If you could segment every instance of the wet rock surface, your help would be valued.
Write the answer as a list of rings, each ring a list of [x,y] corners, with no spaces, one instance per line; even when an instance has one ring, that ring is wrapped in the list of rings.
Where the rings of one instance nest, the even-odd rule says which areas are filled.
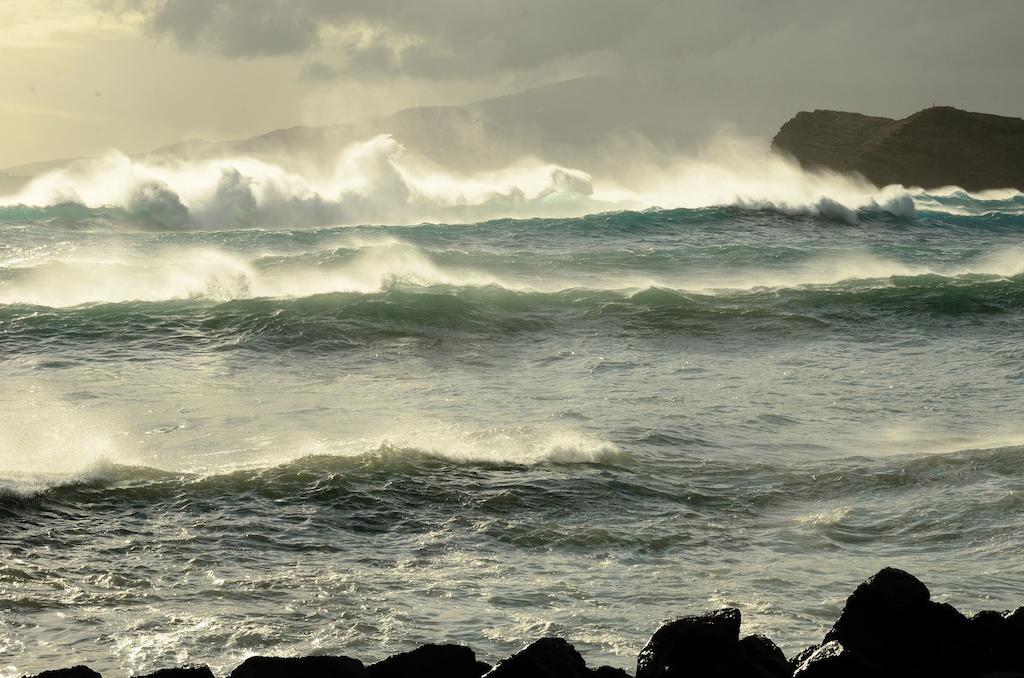
[[[757,678],[768,678],[787,677],[792,674],[792,668],[784,653],[775,643],[765,636],[761,635],[753,635],[742,638],[739,642],[740,650],[749,668],[749,674]]]
[[[72,667],[45,671],[34,676],[31,678],[100,678],[101,674],[83,665],[79,665]]]
[[[249,658],[231,672],[230,678],[288,678],[300,676],[308,678],[366,678],[366,669],[360,661],[346,657],[324,656],[316,656],[289,658],[254,656]]]
[[[589,678],[590,673],[582,656],[565,640],[558,638],[541,638],[507,659],[501,661],[489,672],[485,674],[487,678]]]
[[[143,675],[135,676],[135,678],[215,678],[213,672],[205,665],[193,665],[184,667],[163,669]]]
[[[458,645],[444,645],[428,644],[409,652],[393,655],[382,661],[368,667],[366,673],[369,678],[413,678],[426,675],[441,675],[453,678],[479,678],[492,668],[488,664],[477,661],[475,654],[471,648]]]
[[[739,648],[739,637],[741,622],[741,612],[734,608],[727,608],[696,616],[687,616],[669,622],[658,629],[639,654],[636,678],[665,678],[690,675],[720,676],[724,677],[736,675],[741,654]]]
[[[869,662],[854,652],[846,648],[838,641],[833,640],[825,643],[812,651],[800,662],[793,674],[794,678],[869,678],[886,675],[879,667]]]
[[[932,600],[928,587],[914,576],[896,568],[885,568],[858,586],[849,597],[839,618],[821,641],[789,658],[764,635],[741,636],[742,619],[740,609],[726,608],[673,619],[657,629],[637,658],[636,678],[998,678],[1024,678],[1024,607],[1005,612],[982,611],[969,618],[952,606]],[[549,637],[539,639],[491,667],[466,646],[428,644],[366,666],[358,659],[337,656],[281,657],[251,656],[231,672],[228,678],[414,678],[434,676],[453,678],[623,678],[631,675],[623,669],[610,667],[589,668],[583,656],[565,639]],[[136,678],[211,678],[214,674],[203,664],[159,670]],[[100,678],[100,674],[82,665],[40,673],[30,678]]]
[[[792,669],[783,652],[768,637],[756,635],[740,638],[741,612],[734,608],[726,608],[697,616],[684,617],[665,624],[652,637],[638,657],[637,678],[673,678],[687,676],[754,678],[778,678],[791,676]]]

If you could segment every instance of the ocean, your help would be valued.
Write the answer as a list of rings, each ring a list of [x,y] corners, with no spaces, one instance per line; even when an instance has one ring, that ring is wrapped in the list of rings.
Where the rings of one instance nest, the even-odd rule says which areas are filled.
[[[344,654],[370,661],[429,642],[463,642],[491,663],[544,635],[564,636],[593,664],[634,667],[636,653],[664,619],[729,605],[742,609],[745,633],[767,633],[790,655],[819,640],[856,584],[887,564],[913,572],[942,600],[965,610],[1014,608],[1024,602],[1024,198],[1012,190],[979,195],[952,190],[909,193],[893,204],[845,205],[823,199],[805,210],[765,202],[606,211],[588,214],[381,225],[221,228],[134,221],[129,210],[68,204],[0,209],[0,676],[84,663],[115,676],[199,661],[224,674],[249,654]]]

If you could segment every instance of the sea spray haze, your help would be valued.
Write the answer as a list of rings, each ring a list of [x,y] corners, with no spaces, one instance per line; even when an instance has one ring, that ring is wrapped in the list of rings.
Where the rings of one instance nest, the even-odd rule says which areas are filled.
[[[684,155],[624,158],[618,170],[596,178],[583,170],[524,158],[506,166],[469,174],[433,165],[405,148],[389,134],[342,147],[335,161],[322,170],[303,173],[288,164],[242,156],[212,158],[180,157],[131,158],[115,150],[28,178],[18,190],[0,198],[0,219],[64,220],[79,229],[93,224],[137,230],[168,231],[250,228],[304,228],[327,225],[402,224],[424,221],[464,223],[489,219],[542,216],[561,217],[616,210],[641,210],[654,206],[691,208],[737,204],[795,213],[821,214],[854,224],[859,207],[911,217],[915,206],[909,193],[896,187],[880,190],[861,179],[824,172],[806,173],[791,158],[767,153],[762,142],[723,131],[695,151]]]
[[[0,155],[0,247],[0,677],[83,663],[114,677],[202,661],[222,676],[250,655],[346,654],[370,661],[429,642],[463,642],[490,663],[545,635],[568,638],[591,662],[633,669],[637,653],[663,619],[729,605],[742,608],[744,633],[766,632],[791,656],[824,635],[853,584],[888,565],[910,570],[963,611],[1012,608],[1024,601],[1024,348],[1024,196],[1018,191],[872,185],[859,176],[809,170],[769,149],[769,137],[796,109],[845,105],[899,118],[952,91],[973,108],[1018,115],[1019,3],[994,0],[984,10],[953,2],[771,4],[616,2],[388,3],[119,1],[100,3],[43,0],[0,7],[4,19]]]

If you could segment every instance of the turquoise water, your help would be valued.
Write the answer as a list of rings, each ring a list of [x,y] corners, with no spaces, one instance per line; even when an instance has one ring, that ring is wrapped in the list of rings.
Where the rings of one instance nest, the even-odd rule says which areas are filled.
[[[592,662],[631,667],[638,650],[663,619],[728,604],[742,607],[746,631],[768,633],[790,654],[819,639],[856,583],[886,564],[913,571],[942,599],[968,610],[1012,608],[1024,602],[1024,207],[1020,194],[986,199],[950,193],[915,196],[917,211],[863,210],[835,221],[822,212],[732,207],[604,213],[579,218],[488,221],[474,224],[141,232],[117,209],[0,207],[0,214],[0,658],[3,675],[83,662],[116,675],[198,660],[224,671],[251,654],[341,653],[371,660],[427,642],[462,641],[492,662],[542,635],[564,635]]]

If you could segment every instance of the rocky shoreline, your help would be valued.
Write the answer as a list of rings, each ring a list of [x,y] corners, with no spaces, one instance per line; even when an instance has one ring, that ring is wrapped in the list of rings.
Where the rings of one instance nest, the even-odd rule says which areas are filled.
[[[789,658],[767,637],[760,635],[741,636],[741,611],[727,608],[671,620],[658,629],[637,657],[636,678],[1024,678],[1024,606],[1012,612],[982,611],[969,618],[948,604],[931,601],[929,589],[912,574],[886,567],[854,590],[839,618],[820,642]],[[415,678],[436,676],[453,678],[629,678],[629,672],[611,667],[590,668],[569,642],[559,638],[542,638],[493,666],[478,660],[471,648],[457,645],[427,645],[368,666],[350,657],[318,656],[291,658],[251,656],[229,674],[229,678]],[[204,665],[160,670],[140,678],[214,678],[214,674]],[[98,678],[100,674],[82,665],[39,673],[33,678]]]

